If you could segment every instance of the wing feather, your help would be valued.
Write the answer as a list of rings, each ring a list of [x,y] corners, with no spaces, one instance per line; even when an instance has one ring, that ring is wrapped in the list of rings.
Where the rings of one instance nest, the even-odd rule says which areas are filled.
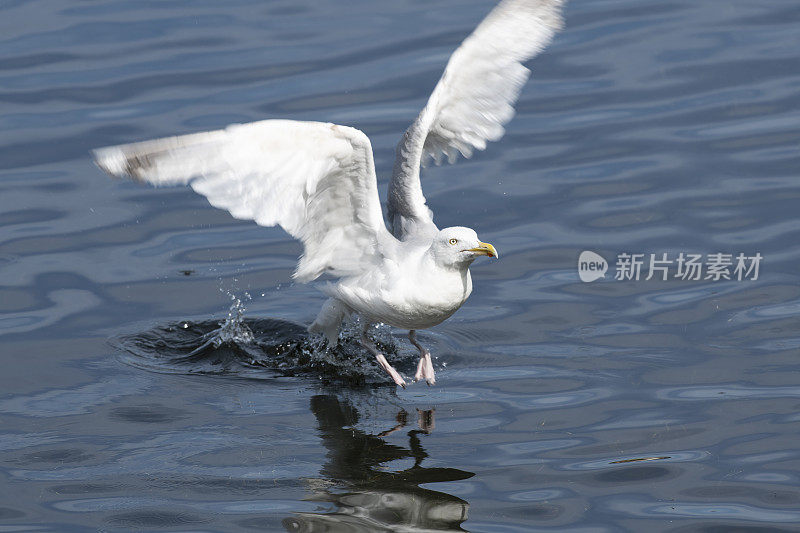
[[[396,162],[389,188],[388,214],[393,233],[399,238],[435,231],[431,212],[426,206],[419,179],[420,168],[430,158],[439,165],[445,158],[452,164],[459,153],[469,159],[475,149],[484,150],[488,141],[496,141],[505,134],[504,126],[515,114],[514,105],[531,72],[522,63],[537,55],[551,40],[562,24],[560,11],[563,0],[502,0],[452,55],[442,76],[424,108],[398,145]]]
[[[111,175],[131,178],[159,186],[188,184],[215,207],[229,211],[235,218],[253,220],[261,226],[279,226],[304,243],[304,251],[293,277],[307,282],[326,272],[339,276],[358,274],[379,260],[394,240],[384,226],[378,193],[371,145],[366,135],[357,129],[325,123],[278,120],[268,120],[249,124],[233,125],[221,130],[98,149],[92,153],[99,167]]]

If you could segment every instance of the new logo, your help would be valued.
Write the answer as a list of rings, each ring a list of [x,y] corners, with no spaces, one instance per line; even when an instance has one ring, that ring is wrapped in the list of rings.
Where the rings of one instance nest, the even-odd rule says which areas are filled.
[[[604,277],[604,276],[608,269],[608,264],[604,258],[595,252],[589,251],[583,251],[580,255],[578,261],[578,271],[581,281],[586,282],[591,282]]]

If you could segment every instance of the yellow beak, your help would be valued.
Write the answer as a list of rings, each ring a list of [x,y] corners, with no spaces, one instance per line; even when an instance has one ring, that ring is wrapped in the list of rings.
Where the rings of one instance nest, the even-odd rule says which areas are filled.
[[[479,254],[486,255],[490,257],[498,258],[499,256],[496,250],[493,245],[488,243],[480,242],[480,246],[476,248],[469,249],[468,251]]]

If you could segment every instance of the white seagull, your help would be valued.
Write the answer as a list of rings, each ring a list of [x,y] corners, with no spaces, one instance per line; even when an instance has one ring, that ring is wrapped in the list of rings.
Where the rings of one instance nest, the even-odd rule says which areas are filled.
[[[280,226],[305,246],[293,278],[306,283],[325,273],[336,279],[321,288],[329,298],[308,330],[323,333],[331,347],[336,345],[341,322],[354,311],[363,318],[362,345],[371,352],[397,385],[405,387],[405,381],[367,336],[368,325],[378,322],[409,330],[409,340],[421,353],[414,381],[425,379],[430,386],[436,382],[430,352],[417,342],[415,330],[433,327],[451,316],[465,301],[473,290],[469,267],[478,256],[498,257],[493,245],[479,241],[475,231],[466,227],[437,228],[420,186],[420,167],[431,156],[438,164],[445,155],[452,164],[458,152],[467,157],[504,135],[504,126],[514,115],[514,104],[531,72],[522,64],[541,51],[561,27],[561,0],[502,0],[451,56],[442,76],[421,113],[400,140],[388,191],[387,214],[390,231],[384,223],[370,141],[361,130],[328,123],[276,120],[231,125],[224,129],[98,149],[92,152],[98,166],[112,176],[125,176],[159,186],[188,184],[216,207],[229,211],[234,218],[253,220],[261,226]]]

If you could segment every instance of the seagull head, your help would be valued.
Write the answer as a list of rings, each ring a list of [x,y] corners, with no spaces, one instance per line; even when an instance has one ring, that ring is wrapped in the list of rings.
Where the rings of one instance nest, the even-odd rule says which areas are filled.
[[[449,227],[439,231],[432,242],[430,250],[436,262],[443,266],[454,268],[467,267],[479,256],[498,257],[497,251],[491,244],[480,241],[475,231],[465,227]]]

